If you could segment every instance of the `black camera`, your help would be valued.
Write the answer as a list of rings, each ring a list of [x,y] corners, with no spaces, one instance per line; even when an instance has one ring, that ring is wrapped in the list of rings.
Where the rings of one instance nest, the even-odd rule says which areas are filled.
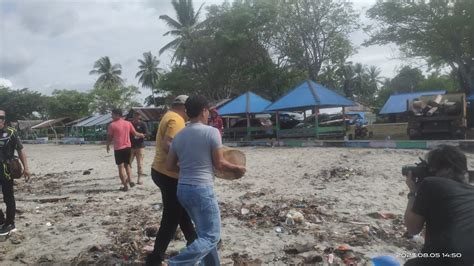
[[[414,182],[417,183],[421,182],[425,177],[432,176],[434,175],[430,170],[427,162],[421,158],[420,157],[420,162],[419,162],[414,165],[406,165],[402,167],[402,174],[403,176],[407,176],[410,171],[412,173],[412,177]]]

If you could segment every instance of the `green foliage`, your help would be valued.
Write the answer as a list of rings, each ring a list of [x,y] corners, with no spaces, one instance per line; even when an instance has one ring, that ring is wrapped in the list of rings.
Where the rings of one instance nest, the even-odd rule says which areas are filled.
[[[119,76],[122,74],[121,65],[119,64],[112,64],[108,56],[106,56],[101,58],[94,63],[94,69],[90,71],[89,75],[100,75],[95,84],[95,87],[112,88],[117,87],[123,85],[123,79]]]
[[[138,88],[135,86],[120,86],[112,87],[108,87],[95,87],[91,92],[92,97],[92,101],[90,105],[90,111],[97,113],[104,114],[109,112],[115,108],[127,109],[132,107],[141,106],[134,98],[140,93]]]
[[[0,88],[0,109],[4,110],[7,114],[7,121],[14,121],[24,119],[38,119],[38,115],[41,117],[45,116],[46,112],[45,104],[46,100],[45,96],[38,92],[32,91],[26,88],[19,90],[11,90],[7,88]]]
[[[174,8],[176,15],[176,20],[167,15],[161,15],[159,18],[164,21],[172,29],[164,34],[164,36],[172,35],[176,37],[175,39],[160,49],[159,54],[161,54],[165,51],[171,49],[175,51],[173,59],[178,61],[181,65],[184,60],[187,59],[187,55],[190,44],[193,39],[193,35],[195,31],[200,25],[198,22],[201,6],[196,13],[193,6],[192,0],[172,0],[171,2]]]
[[[430,64],[436,67],[448,66],[458,75],[460,86],[467,94],[474,89],[474,48],[474,4],[473,0],[459,0],[455,1],[428,1],[424,3],[417,1],[378,1],[367,13],[370,18],[376,20],[378,27],[372,30],[372,36],[366,45],[394,43],[398,45],[406,56],[411,57],[417,56],[427,59]]]
[[[343,64],[354,50],[348,36],[353,31],[359,27],[358,22],[358,16],[354,11],[350,2],[337,0],[322,0],[318,1],[310,0],[277,0],[278,12],[276,27],[272,41],[272,45],[279,57],[287,64],[302,70],[307,70],[309,78],[316,80],[322,67],[329,64]]]
[[[406,92],[413,92],[418,90],[420,83],[424,81],[425,78],[420,70],[416,68],[412,68],[409,66],[404,66],[399,72],[391,81],[391,88],[395,91],[399,93]]]
[[[49,118],[71,117],[72,119],[76,119],[90,115],[89,109],[89,105],[92,99],[92,95],[90,93],[75,91],[77,90],[55,90],[50,98],[48,96],[46,107]]]
[[[151,96],[152,104],[157,105],[155,101],[155,91],[157,88],[161,74],[162,69],[158,67],[159,61],[151,52],[143,53],[143,60],[139,58],[138,62],[140,63],[139,68],[140,69],[136,74],[135,78],[139,78],[139,82],[142,86],[142,87],[151,89],[152,94]]]
[[[442,75],[438,72],[437,71],[430,74],[420,83],[418,87],[420,91],[432,90],[436,90],[440,89],[445,90],[449,92],[462,92],[462,88],[459,88],[459,83],[456,77],[457,76],[452,74],[450,75],[445,75],[447,74]]]

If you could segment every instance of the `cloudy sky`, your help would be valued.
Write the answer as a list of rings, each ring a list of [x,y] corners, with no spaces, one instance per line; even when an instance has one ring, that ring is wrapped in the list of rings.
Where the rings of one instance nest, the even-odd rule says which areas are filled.
[[[97,78],[88,74],[96,60],[103,56],[109,56],[112,62],[122,64],[123,76],[129,84],[137,84],[135,77],[138,67],[137,59],[142,57],[142,53],[149,51],[156,55],[161,47],[172,39],[162,36],[167,30],[166,24],[157,18],[162,14],[174,14],[170,0],[0,0],[0,82],[4,84],[12,83],[15,89],[27,87],[49,95],[55,89],[75,89],[83,91],[90,89]],[[350,61],[379,66],[382,71],[382,76],[391,77],[395,70],[403,63],[395,59],[397,51],[393,46],[360,48],[358,53],[352,57]],[[354,0],[355,7],[359,10],[363,21],[367,21],[364,17],[365,10],[373,4],[376,0]],[[355,45],[359,45],[367,36],[362,32],[356,32],[350,36]],[[194,0],[195,8],[205,2],[205,5],[220,4],[225,0]],[[170,64],[170,54],[164,54],[159,57],[161,67],[167,69]]]

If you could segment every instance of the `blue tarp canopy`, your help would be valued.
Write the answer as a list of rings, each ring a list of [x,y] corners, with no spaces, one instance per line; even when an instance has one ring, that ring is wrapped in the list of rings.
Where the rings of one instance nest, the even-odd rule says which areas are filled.
[[[326,108],[349,106],[355,106],[356,104],[352,101],[327,88],[322,85],[308,79],[300,84],[287,94],[266,108],[267,111],[294,110],[301,110],[315,107]]]
[[[437,90],[439,91],[430,91],[410,93],[407,93],[391,95],[381,110],[379,114],[390,114],[403,113],[407,111],[407,102],[408,100],[412,100],[418,98],[422,96],[431,95],[435,95],[444,94],[447,92],[442,90]]]
[[[253,114],[265,112],[264,111],[266,107],[272,103],[265,99],[254,93],[250,92],[247,92],[230,101],[218,109],[220,115],[224,116],[229,115]]]
[[[467,97],[467,101],[474,101],[474,93],[471,94],[471,95]]]

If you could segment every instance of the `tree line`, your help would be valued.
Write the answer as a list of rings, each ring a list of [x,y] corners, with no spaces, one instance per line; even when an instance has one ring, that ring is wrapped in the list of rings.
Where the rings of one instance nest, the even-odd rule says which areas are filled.
[[[470,0],[448,1],[378,1],[366,13],[372,21],[372,25],[362,25],[358,14],[350,2],[341,0],[237,0],[219,5],[201,6],[195,10],[192,0],[171,0],[175,13],[159,15],[160,23],[166,23],[170,30],[163,35],[173,37],[172,41],[160,48],[158,56],[167,51],[172,52],[172,65],[168,72],[160,68],[158,57],[149,52],[143,54],[136,77],[149,96],[146,100],[146,105],[161,105],[174,95],[199,93],[214,101],[235,96],[250,90],[271,100],[277,99],[303,79],[313,79],[349,98],[377,109],[381,107],[390,94],[424,90],[444,89],[453,92],[471,93],[474,81],[474,6]],[[106,112],[114,106],[125,107],[138,105],[133,99],[141,91],[137,87],[124,84],[120,64],[112,64],[108,56],[104,56],[95,62],[90,74],[99,76],[91,92],[83,93],[64,90],[53,93],[42,107],[35,111],[51,117],[67,113],[68,101],[75,101],[82,109],[76,113]],[[381,77],[379,67],[349,61],[350,57],[357,52],[357,47],[350,41],[349,34],[362,29],[369,34],[364,46],[394,43],[400,48],[402,58],[408,63],[400,68],[394,77]],[[430,73],[426,74],[407,62],[418,59],[426,63]],[[36,93],[28,90],[12,92],[4,89],[2,93],[16,93],[16,98]]]

